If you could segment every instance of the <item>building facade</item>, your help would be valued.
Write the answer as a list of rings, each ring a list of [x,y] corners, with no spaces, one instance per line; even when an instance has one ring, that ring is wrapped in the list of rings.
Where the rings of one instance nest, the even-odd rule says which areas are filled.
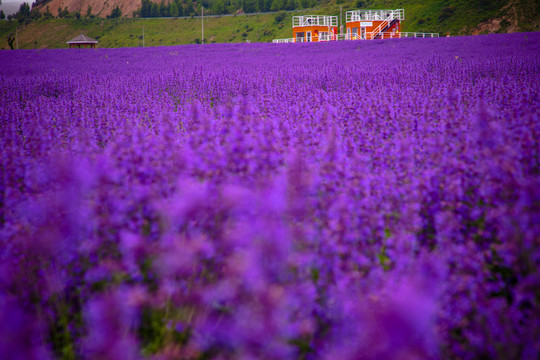
[[[295,16],[292,18],[293,28],[293,34],[294,42],[314,42],[335,40],[337,33],[337,16],[317,15],[306,15],[304,16]]]
[[[402,30],[401,27],[401,23],[405,18],[403,9],[398,9],[396,10],[360,10],[348,11],[346,14],[346,34],[347,38],[352,40],[359,39],[369,40],[376,39],[382,39],[399,37]]]

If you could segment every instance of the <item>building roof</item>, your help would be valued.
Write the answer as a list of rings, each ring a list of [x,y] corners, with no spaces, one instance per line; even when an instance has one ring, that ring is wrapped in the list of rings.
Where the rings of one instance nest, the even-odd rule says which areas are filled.
[[[98,42],[98,41],[82,34],[67,42],[67,44],[82,44],[86,43],[87,44],[92,43],[97,44]]]

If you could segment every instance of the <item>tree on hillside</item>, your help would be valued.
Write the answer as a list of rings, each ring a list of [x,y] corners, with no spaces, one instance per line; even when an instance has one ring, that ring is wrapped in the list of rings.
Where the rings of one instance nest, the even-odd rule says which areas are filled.
[[[179,16],[179,8],[175,1],[170,6],[170,15],[175,18]]]
[[[152,3],[151,8],[151,12],[150,16],[153,17],[159,17],[160,15],[160,6],[156,3]]]
[[[470,3],[479,9],[484,10],[492,10],[503,7],[506,1],[501,0],[474,0]]]
[[[4,20],[6,16],[5,15],[4,11],[2,10],[0,10],[0,20]]]
[[[286,5],[286,1],[284,0],[273,0],[271,7],[271,11],[275,11],[284,10]]]
[[[257,9],[257,4],[256,0],[243,0],[242,5],[242,9],[243,9],[245,13],[252,13],[257,12],[258,8]]]
[[[183,4],[179,2],[181,1],[176,1],[173,3],[177,4],[178,12],[178,16],[181,17],[179,16],[184,16],[184,10],[182,5]]]
[[[152,5],[150,1],[148,0],[142,0],[142,4],[140,10],[140,16],[144,18],[145,17],[150,17],[151,13],[151,9]]]
[[[87,9],[86,16],[87,18],[91,17],[92,13],[92,6],[89,5]]]
[[[287,0],[286,5],[286,10],[293,10],[297,9],[298,5],[297,1],[295,0]]]
[[[20,23],[27,22],[38,19],[42,16],[40,12],[38,11],[37,7],[30,9],[30,6],[26,3],[22,3],[17,13],[10,17],[8,15],[8,19],[15,18]],[[5,13],[4,16],[5,18]]]
[[[188,0],[187,3],[187,7],[185,13],[187,15],[191,16],[195,11],[193,7],[192,1],[190,0]]]
[[[51,12],[50,11],[49,6],[46,6],[46,9],[44,13],[43,12],[43,16],[46,20],[47,19],[53,18],[53,16]]]
[[[311,8],[315,6],[316,6],[317,2],[316,0],[300,0],[300,4],[301,8],[308,9],[306,8]]]
[[[30,15],[30,11],[31,11],[30,7],[27,3],[23,3],[20,5],[19,12],[20,15],[28,17]]]
[[[455,11],[455,7],[453,6],[451,6],[447,7],[443,7],[439,15],[439,21],[443,21],[449,18],[453,15]]]
[[[217,0],[213,3],[212,8],[212,12],[215,14],[226,14],[227,12],[227,8],[224,0]]]
[[[160,7],[160,16],[163,17],[169,17],[171,16],[170,12],[170,8],[169,5],[165,4],[165,1],[163,0],[161,0]]]
[[[30,6],[26,3],[22,3],[20,6],[19,10],[15,15],[15,16],[19,23],[21,23],[30,18]]]
[[[7,41],[9,46],[11,50],[14,50],[14,48],[13,44],[15,40],[15,38],[13,34],[10,34],[8,37]]]
[[[40,11],[39,11],[37,7],[33,7],[31,11],[30,12],[30,19],[35,20],[36,20],[42,17],[42,15]]]
[[[260,11],[263,12],[268,12],[271,10],[272,0],[258,0],[258,6]]]
[[[66,6],[62,11],[61,7],[59,7],[58,10],[58,17],[61,18],[69,18],[70,16],[70,14]]]
[[[119,6],[117,5],[112,11],[110,15],[107,16],[107,18],[120,18],[122,16],[122,12]]]

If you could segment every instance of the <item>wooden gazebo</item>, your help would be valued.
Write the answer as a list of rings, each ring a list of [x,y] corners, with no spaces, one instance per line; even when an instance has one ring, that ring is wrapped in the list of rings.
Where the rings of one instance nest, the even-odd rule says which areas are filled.
[[[69,46],[69,48],[82,48],[80,47],[88,48],[88,47],[92,48],[96,48],[98,41],[82,34],[67,42]]]

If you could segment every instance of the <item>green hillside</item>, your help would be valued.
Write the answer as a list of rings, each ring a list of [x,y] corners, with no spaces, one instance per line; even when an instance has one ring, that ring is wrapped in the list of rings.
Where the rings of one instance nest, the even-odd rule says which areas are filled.
[[[39,20],[19,28],[19,48],[67,48],[66,42],[83,32],[87,35],[99,41],[99,47],[134,47],[143,46],[142,34],[144,27],[145,41],[145,46],[153,46],[187,44],[201,42],[201,19],[195,18],[163,19],[140,19],[136,18],[108,19],[93,18],[95,19],[61,19]],[[277,37],[289,37],[291,16],[286,16],[280,25],[275,23],[275,14],[265,14],[263,15],[237,16],[230,16],[215,18],[205,18],[205,43],[214,42],[240,42],[247,41],[268,42]],[[0,25],[0,49],[8,49],[7,36],[15,32],[15,23],[9,24],[3,21]]]
[[[269,42],[275,38],[286,38],[292,36],[291,25],[291,16],[305,14],[326,14],[339,16],[341,6],[344,19],[346,11],[357,9],[405,9],[405,20],[403,24],[403,31],[414,32],[436,32],[441,34],[462,35],[493,32],[539,31],[539,0],[377,0],[360,1],[333,0],[326,2],[321,2],[314,8],[289,12],[213,17],[204,17],[205,42]],[[7,21],[0,21],[0,49],[9,49],[7,38],[14,34],[17,27],[19,48],[65,48],[67,41],[83,32],[87,35],[99,40],[99,47],[135,47],[143,45],[142,37],[143,27],[145,34],[145,46],[175,45],[201,42],[201,18],[194,18],[131,18],[109,19],[100,18],[62,19],[40,19],[29,22]]]

